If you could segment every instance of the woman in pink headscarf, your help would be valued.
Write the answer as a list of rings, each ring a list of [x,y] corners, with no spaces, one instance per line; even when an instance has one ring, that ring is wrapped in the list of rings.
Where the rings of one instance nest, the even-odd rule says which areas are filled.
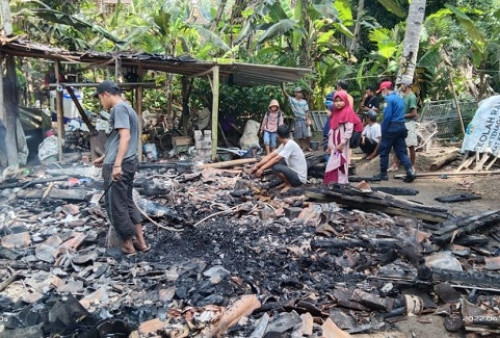
[[[331,182],[342,184],[348,183],[349,147],[349,142],[354,130],[358,131],[363,128],[360,120],[349,103],[347,92],[343,91],[337,91],[334,96],[332,114],[330,118],[330,129],[328,139],[328,148],[330,155],[326,168],[324,178],[324,184],[333,183]]]

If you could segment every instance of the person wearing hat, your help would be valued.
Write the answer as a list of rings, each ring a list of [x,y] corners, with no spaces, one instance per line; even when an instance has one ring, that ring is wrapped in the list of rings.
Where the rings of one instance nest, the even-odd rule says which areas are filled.
[[[369,110],[363,113],[363,122],[365,126],[362,133],[360,148],[363,152],[367,160],[371,160],[377,156],[382,134],[381,133],[381,128],[380,124],[376,122],[378,114],[374,110]]]
[[[382,139],[379,147],[380,161],[380,173],[374,176],[375,179],[384,180],[388,180],[389,153],[393,147],[397,157],[406,169],[406,175],[404,182],[412,182],[416,177],[415,171],[408,157],[405,139],[408,133],[405,124],[405,104],[402,98],[397,95],[393,90],[393,85],[391,81],[382,81],[377,92],[382,94],[386,103],[386,107],[384,111],[382,125],[381,123]]]
[[[418,115],[417,108],[417,98],[410,85],[403,83],[400,86],[400,92],[402,93],[406,108],[405,113],[405,126],[408,131],[408,135],[405,140],[406,145],[409,151],[410,160],[414,168],[416,164],[416,147],[418,146],[417,127],[417,119]],[[395,157],[393,164],[387,171],[397,171],[399,164]]]
[[[309,107],[307,101],[303,97],[302,88],[298,87],[294,88],[294,97],[290,96],[287,92],[285,88],[284,83],[282,83],[282,89],[283,93],[287,98],[291,107],[294,117],[294,131],[293,136],[298,142],[303,151],[310,151],[310,146],[309,141],[311,136],[308,127],[312,124],[309,115]]]
[[[268,111],[265,115],[261,124],[260,132],[263,133],[263,139],[266,151],[266,154],[270,154],[270,152],[276,148],[276,135],[278,127],[284,123],[283,113],[280,109],[279,103],[276,99],[272,99],[268,107]]]
[[[143,219],[136,207],[132,197],[133,182],[138,163],[137,154],[139,139],[139,125],[137,113],[121,96],[121,90],[114,82],[107,80],[99,84],[93,97],[98,97],[103,107],[110,112],[110,128],[105,147],[105,154],[94,161],[94,166],[103,168],[102,172],[104,181],[106,208],[110,222],[123,242],[121,248],[122,253],[128,255],[134,254],[138,251],[146,251],[151,248],[146,244],[141,223]]]

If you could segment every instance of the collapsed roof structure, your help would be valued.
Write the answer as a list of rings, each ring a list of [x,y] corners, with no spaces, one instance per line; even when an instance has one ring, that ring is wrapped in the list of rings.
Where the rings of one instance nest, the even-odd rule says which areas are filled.
[[[107,52],[85,51],[87,52],[72,51],[33,42],[17,37],[10,38],[5,36],[0,36],[0,53],[13,56],[45,59],[54,61],[56,65],[56,73],[59,73],[60,62],[64,62],[88,64],[92,68],[115,66],[115,74],[119,74],[122,68],[133,68],[137,71],[138,79],[136,83],[121,83],[118,85],[135,89],[135,108],[138,113],[142,114],[142,101],[143,89],[149,85],[142,82],[144,72],[150,70],[176,74],[188,77],[208,77],[212,88],[213,99],[212,112],[212,157],[216,156],[218,127],[218,113],[219,99],[219,89],[221,81],[237,86],[278,85],[284,82],[296,82],[305,75],[311,72],[309,69],[242,63],[224,60],[206,61],[197,60],[189,56],[174,57],[167,55],[128,51]],[[64,130],[61,122],[63,118],[62,112],[58,112],[58,133],[60,141]],[[62,145],[58,156],[62,157]],[[85,84],[86,87],[98,84]],[[79,84],[70,84],[75,87]],[[57,85],[69,85],[63,83]],[[141,148],[138,153],[142,154]]]

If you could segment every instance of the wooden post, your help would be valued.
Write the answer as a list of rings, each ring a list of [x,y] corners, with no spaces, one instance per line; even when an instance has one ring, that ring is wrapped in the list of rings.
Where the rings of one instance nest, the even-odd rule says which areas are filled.
[[[457,96],[453,82],[453,78],[451,70],[448,67],[448,72],[449,76],[450,84],[452,91],[454,99],[456,106],[457,111],[459,118],[461,127],[463,134],[464,138],[466,136],[466,132],[462,114],[461,109],[459,103],[458,96]]]
[[[19,109],[17,80],[15,58],[11,55],[7,55],[6,60],[6,78],[3,82],[3,87],[5,114],[5,120],[6,135],[5,142],[7,153],[8,166],[16,167],[19,165],[17,129],[18,113]]]
[[[143,91],[143,87],[140,85],[136,87],[136,111],[138,115],[139,129],[138,155],[139,161],[142,162],[142,134],[143,128],[142,109]],[[138,80],[140,84],[143,80],[143,70],[142,65],[138,65]]]
[[[60,85],[60,62],[56,60],[55,64],[55,68],[56,84],[57,84],[56,91],[56,101],[57,123],[58,147],[58,161],[62,161],[63,157],[63,153],[62,144],[64,136],[64,124],[63,99],[63,89]]]
[[[2,54],[0,54],[0,121],[4,122],[4,126],[6,125],[6,121],[5,110],[4,101],[3,82],[3,62],[4,58]]]
[[[121,58],[117,56],[115,58],[115,81],[118,85],[119,84],[122,82],[123,82],[121,71]]]
[[[212,90],[213,94],[212,111],[212,160],[216,160],[217,154],[218,130],[218,121],[219,99],[219,66],[217,65],[213,67],[213,83]]]

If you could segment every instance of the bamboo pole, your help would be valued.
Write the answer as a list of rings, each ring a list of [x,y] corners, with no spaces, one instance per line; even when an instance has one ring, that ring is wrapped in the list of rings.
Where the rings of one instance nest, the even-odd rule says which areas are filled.
[[[461,110],[459,103],[458,96],[457,96],[453,82],[453,76],[451,71],[448,67],[449,81],[450,79],[450,86],[452,90],[453,95],[456,106],[457,112],[459,117],[461,128],[464,136],[465,138],[466,132],[465,127]]]
[[[213,85],[212,90],[213,94],[212,111],[212,160],[216,160],[217,154],[218,132],[218,124],[219,102],[219,66],[217,65],[213,67]]]
[[[142,135],[143,127],[142,110],[143,92],[143,88],[141,85],[136,87],[136,111],[138,115],[139,132],[138,151],[138,157],[140,162],[142,162]],[[141,83],[143,79],[143,69],[142,65],[138,65],[138,79],[139,83]]]
[[[55,73],[57,86],[56,91],[56,100],[57,122],[58,146],[58,157],[59,161],[62,161],[63,155],[62,143],[64,135],[64,122],[63,101],[62,103],[63,97],[62,87],[59,86],[60,82],[60,62],[56,60],[55,65]]]

